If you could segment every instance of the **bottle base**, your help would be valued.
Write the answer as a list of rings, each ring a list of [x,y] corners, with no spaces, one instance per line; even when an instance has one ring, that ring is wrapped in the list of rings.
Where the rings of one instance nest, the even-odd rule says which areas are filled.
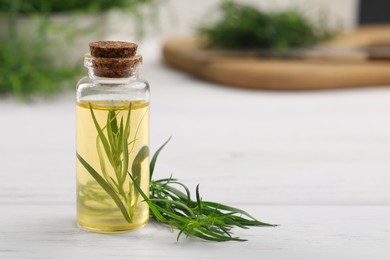
[[[105,228],[99,227],[94,227],[86,225],[77,221],[77,225],[80,229],[91,232],[95,233],[104,234],[119,234],[131,232],[131,231],[145,227],[148,223],[148,219],[143,222],[139,223],[126,227],[103,227]]]

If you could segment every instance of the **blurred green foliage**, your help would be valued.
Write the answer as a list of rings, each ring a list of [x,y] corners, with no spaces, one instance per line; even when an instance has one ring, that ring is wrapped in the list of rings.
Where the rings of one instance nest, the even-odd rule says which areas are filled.
[[[330,38],[334,33],[327,28],[325,18],[314,21],[309,19],[297,8],[291,8],[279,11],[264,11],[252,6],[239,4],[232,1],[226,1],[221,4],[220,9],[222,15],[220,20],[210,25],[203,25],[198,28],[198,33],[202,36],[206,37],[211,47],[230,49],[255,49],[264,48],[283,49],[312,46]]]
[[[45,95],[55,93],[69,86],[74,86],[74,82],[80,75],[80,68],[77,66],[54,66],[53,58],[46,51],[51,42],[41,37],[35,37],[28,40],[29,41],[9,38],[0,41],[0,95],[5,95],[9,94],[14,95],[20,99],[25,99],[30,96],[38,94]]]
[[[55,93],[65,89],[73,88],[77,80],[84,71],[81,68],[80,64],[68,64],[64,63],[60,65],[56,61],[67,58],[68,54],[73,51],[68,48],[60,48],[59,45],[66,45],[81,35],[92,32],[95,28],[54,28],[50,15],[57,12],[64,13],[76,12],[81,13],[87,13],[103,12],[113,8],[118,8],[127,12],[135,17],[141,28],[143,22],[141,8],[146,6],[155,8],[159,0],[97,0],[93,1],[65,0],[0,0],[0,82],[0,95],[13,95],[22,100],[35,95],[45,95]],[[27,32],[18,26],[19,18],[27,19],[35,24],[34,31]],[[59,34],[59,38],[53,37],[53,34]]]
[[[84,0],[31,0],[0,0],[0,11],[5,12],[11,9],[17,4],[19,13],[28,14],[34,13],[51,12],[69,12],[80,11],[99,12],[106,11],[113,8],[130,9],[134,9],[146,4],[152,4],[156,2],[155,0]]]

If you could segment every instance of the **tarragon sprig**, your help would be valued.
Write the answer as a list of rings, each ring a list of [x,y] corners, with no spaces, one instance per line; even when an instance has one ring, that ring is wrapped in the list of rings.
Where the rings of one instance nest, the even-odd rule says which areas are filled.
[[[224,241],[247,241],[244,239],[233,236],[232,228],[237,227],[246,229],[252,226],[276,226],[259,221],[246,212],[240,209],[219,203],[208,201],[203,201],[200,195],[199,188],[199,184],[196,188],[196,200],[191,199],[190,191],[187,186],[172,177],[156,180],[152,179],[155,166],[158,156],[164,146],[171,140],[169,138],[156,152],[152,158],[150,165],[150,192],[149,197],[143,192],[137,182],[134,181],[134,185],[143,198],[148,204],[150,208],[152,217],[160,223],[166,224],[179,230],[177,241],[183,233],[187,236],[197,237],[205,240],[221,242]],[[129,177],[134,180],[133,176],[129,173]]]

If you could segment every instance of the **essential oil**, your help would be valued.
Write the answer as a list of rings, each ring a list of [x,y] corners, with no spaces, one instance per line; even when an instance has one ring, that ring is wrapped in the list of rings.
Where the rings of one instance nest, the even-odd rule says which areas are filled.
[[[149,126],[148,121],[148,103],[143,101],[134,101],[130,102],[81,102],[77,103],[77,152],[95,169],[99,169],[103,172],[102,177],[115,188],[117,188],[118,196],[122,199],[131,219],[131,223],[127,222],[119,208],[105,191],[88,172],[81,163],[77,163],[77,193],[78,199],[77,204],[78,220],[79,224],[86,228],[107,233],[136,228],[147,224],[149,212],[148,207],[136,190],[127,172],[132,173],[131,163],[128,164],[128,168],[124,176],[123,185],[119,188],[118,176],[123,173],[123,155],[119,155],[117,162],[111,162],[105,153],[103,145],[99,139],[98,134],[91,113],[92,109],[98,123],[102,128],[104,133],[107,128],[107,123],[111,123],[111,128],[115,128],[113,135],[120,134],[120,122],[124,122],[129,115],[130,121],[129,126],[130,132],[128,139],[127,149],[128,153],[128,161],[133,162],[138,152],[143,147],[148,145]],[[141,164],[141,169],[139,183],[140,186],[147,194],[149,182],[148,161],[146,158]],[[110,114],[115,115],[115,122],[107,122]],[[100,149],[101,157],[96,149]],[[115,150],[110,153],[120,153]]]

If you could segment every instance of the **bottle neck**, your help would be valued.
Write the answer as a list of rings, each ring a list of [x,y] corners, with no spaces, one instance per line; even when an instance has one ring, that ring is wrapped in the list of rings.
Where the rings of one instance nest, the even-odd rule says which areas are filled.
[[[124,84],[134,80],[139,79],[138,66],[142,61],[142,56],[137,55],[132,57],[124,58],[107,58],[93,57],[87,53],[84,60],[84,66],[88,69],[88,73],[89,77],[92,81],[104,84]]]
[[[118,84],[125,84],[138,79],[140,78],[139,73],[139,71],[138,67],[130,68],[126,76],[127,77],[112,78],[114,77],[104,77],[97,75],[93,67],[88,67],[88,75],[90,79],[94,82],[102,84],[109,84],[113,85]]]

